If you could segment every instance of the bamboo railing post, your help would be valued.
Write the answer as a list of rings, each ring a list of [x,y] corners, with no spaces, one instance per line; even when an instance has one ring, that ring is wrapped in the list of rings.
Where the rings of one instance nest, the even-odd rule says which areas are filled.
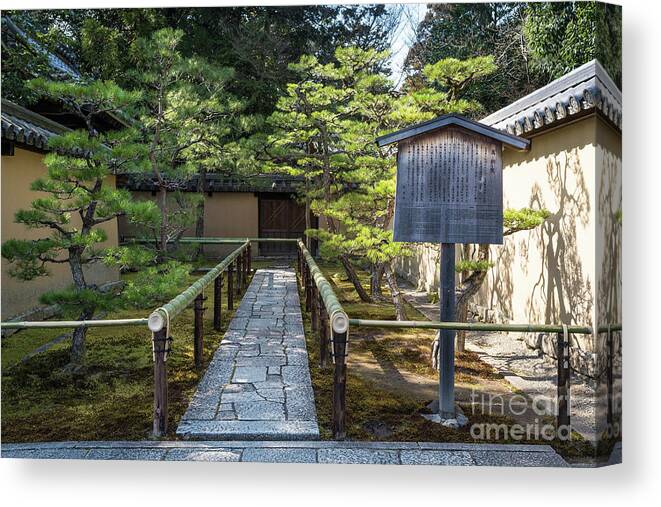
[[[221,330],[222,322],[222,273],[217,276],[217,277],[214,281],[214,305],[213,324],[214,330],[219,331]]]
[[[241,293],[242,283],[242,278],[241,273],[242,275],[241,262],[241,257],[239,254],[236,258],[236,284],[235,288],[237,297],[238,295],[239,297]]]
[[[564,332],[557,335],[557,424],[558,428],[565,426],[569,427],[570,421],[569,407],[570,395],[569,334]]]
[[[337,333],[332,330],[333,344],[333,351],[335,362],[333,385],[332,426],[333,438],[337,440],[344,440],[346,436],[346,355],[347,333]]]
[[[312,287],[313,287],[311,274],[306,262],[305,292],[305,311],[309,313],[312,309]]]
[[[327,311],[325,305],[321,304],[320,309],[319,343],[320,349],[320,368],[327,368],[328,350],[329,319]]]
[[[248,274],[249,272],[251,277],[252,275],[252,243],[248,243]]]
[[[248,280],[249,282],[251,275],[252,277],[251,264],[251,248],[249,244],[246,249],[245,263],[246,269],[246,285],[248,285]]]
[[[228,306],[228,310],[233,310],[233,263],[229,263],[227,270],[227,290]]]
[[[302,268],[302,256],[301,251],[299,246],[297,244],[297,276],[298,274],[297,281],[300,289],[303,277]]]
[[[167,329],[163,328],[162,330],[153,333],[154,371],[154,401],[153,424],[153,435],[156,437],[161,437],[167,434],[168,404],[168,396],[167,375],[166,352],[168,345]]]
[[[318,332],[319,328],[319,297],[318,290],[315,283],[311,288],[311,305],[312,303],[311,312],[311,329],[313,333]]]
[[[198,370],[202,367],[203,357],[203,317],[204,309],[203,304],[205,298],[201,292],[194,300],[194,358],[195,366]]]

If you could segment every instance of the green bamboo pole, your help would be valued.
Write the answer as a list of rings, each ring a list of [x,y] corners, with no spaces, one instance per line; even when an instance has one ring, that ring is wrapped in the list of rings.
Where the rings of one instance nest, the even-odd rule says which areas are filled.
[[[445,329],[475,331],[494,331],[517,332],[543,332],[554,333],[563,332],[563,327],[559,325],[514,324],[500,324],[478,323],[426,321],[401,321],[379,320],[355,319],[349,319],[349,324],[353,326],[391,328],[411,328],[434,329]],[[569,333],[576,334],[592,334],[592,328],[584,326],[568,326]]]
[[[321,270],[310,253],[305,246],[303,242],[299,240],[298,245],[309,268],[311,277],[315,284],[323,302],[330,319],[331,326],[336,333],[346,333],[350,322],[347,315],[336,296],[331,285],[324,277]]]
[[[26,329],[37,328],[41,329],[56,328],[98,327],[125,326],[132,326],[147,325],[148,318],[134,318],[132,319],[118,319],[96,320],[68,321],[13,321],[0,323],[0,327],[4,329]]]
[[[202,293],[205,287],[213,282],[215,278],[228,268],[243,251],[247,248],[249,241],[245,241],[240,247],[236,249],[218,264],[195,282],[187,289],[167,303],[153,311],[149,318],[148,326],[151,331],[156,332],[161,330],[166,325],[167,317],[171,320],[180,314],[186,307],[190,305],[197,296]]]

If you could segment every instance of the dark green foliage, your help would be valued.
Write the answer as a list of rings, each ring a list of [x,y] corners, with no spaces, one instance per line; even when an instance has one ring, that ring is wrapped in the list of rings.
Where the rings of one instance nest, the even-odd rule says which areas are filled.
[[[15,11],[6,12],[32,37],[44,41],[47,33],[52,42],[48,47],[64,54],[83,74],[96,79],[113,79],[126,88],[132,86],[127,72],[135,67],[128,48],[141,38],[145,38],[162,28],[183,30],[181,49],[183,56],[204,58],[214,65],[236,69],[237,75],[228,90],[246,102],[248,113],[270,114],[285,85],[293,76],[287,65],[305,54],[315,54],[324,62],[331,61],[336,46],[349,45],[382,50],[387,48],[398,21],[399,9],[395,6],[373,5],[311,5],[299,6],[199,8],[193,7],[158,9],[102,9]],[[15,51],[11,56],[15,65],[5,67],[7,54],[3,45],[3,83],[15,83],[19,89],[22,80],[46,74],[47,61],[42,69],[34,68],[31,72],[21,67],[26,55]]]
[[[170,261],[141,270],[136,276],[128,280],[122,295],[124,300],[129,307],[136,307],[143,306],[153,307],[166,302],[179,294],[182,286],[189,276],[190,266],[176,261]]]
[[[547,80],[555,79],[588,61],[597,58],[618,86],[621,86],[622,71],[621,67],[622,35],[622,11],[621,6],[604,3],[590,2],[565,2],[547,3],[531,3],[527,8],[524,24],[524,33],[530,52],[532,66]]]
[[[426,17],[419,25],[416,40],[407,57],[408,85],[414,88],[419,87],[422,70],[425,65],[447,58],[464,59],[477,56],[491,56],[498,68],[489,78],[476,81],[465,92],[464,97],[478,101],[484,108],[480,115],[495,111],[587,62],[596,58],[602,63],[617,85],[621,86],[621,6],[592,2],[522,2],[510,3],[488,2],[484,3],[442,3],[430,5]]]
[[[522,39],[521,21],[525,11],[525,3],[501,3],[491,2],[478,4],[464,3],[447,3],[431,4],[424,19],[419,25],[415,44],[410,49],[406,62],[409,75],[409,85],[415,88],[419,85],[420,75],[425,65],[449,58],[462,60],[479,56],[490,57],[498,68],[486,79],[478,80],[465,90],[464,97],[479,102],[484,109],[470,115],[475,116],[496,110],[542,85],[538,78],[530,73],[526,60],[526,49]]]
[[[503,216],[504,228],[505,228],[504,235],[509,235],[519,231],[532,229],[542,224],[551,214],[547,209],[536,210],[531,208],[513,209],[509,208],[504,210]]]

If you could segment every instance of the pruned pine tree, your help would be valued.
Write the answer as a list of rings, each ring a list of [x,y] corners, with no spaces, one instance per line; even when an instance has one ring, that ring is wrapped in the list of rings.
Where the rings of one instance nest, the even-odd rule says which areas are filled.
[[[280,98],[269,121],[275,132],[270,138],[268,150],[276,169],[295,176],[302,176],[305,182],[300,191],[306,203],[306,207],[319,216],[324,216],[325,235],[340,234],[338,221],[334,219],[329,208],[352,184],[352,174],[355,170],[355,163],[349,155],[350,133],[358,128],[356,124],[360,115],[358,99],[361,92],[376,74],[372,71],[385,59],[385,54],[372,50],[362,50],[354,48],[338,48],[335,53],[336,63],[322,64],[313,56],[305,56],[289,67],[298,77],[297,81],[287,86],[287,94]],[[349,251],[338,251],[337,256],[362,301],[370,301],[370,296],[362,285],[351,260]],[[309,234],[320,233],[310,230]]]
[[[293,67],[299,75],[299,81],[288,86],[288,94],[278,102],[277,111],[269,119],[277,131],[271,138],[270,149],[275,168],[305,177],[305,184],[301,192],[313,213],[325,217],[325,228],[308,231],[308,235],[322,239],[321,253],[327,256],[336,256],[341,261],[361,300],[370,301],[371,297],[362,286],[353,265],[357,261],[367,262],[372,274],[372,297],[379,297],[382,274],[391,292],[398,319],[406,318],[405,308],[394,272],[394,259],[407,254],[407,246],[392,242],[391,222],[394,215],[394,198],[396,163],[396,146],[379,148],[374,141],[377,137],[417,122],[427,120],[444,113],[479,110],[479,104],[462,98],[462,94],[476,80],[487,75],[495,66],[490,58],[477,58],[466,61],[446,60],[424,68],[426,85],[415,90],[397,91],[383,71],[388,54],[354,48],[337,48],[334,63],[322,65],[314,57],[305,57]]]
[[[156,31],[151,37],[138,39],[131,48],[136,66],[133,76],[137,86],[144,90],[140,120],[142,140],[148,147],[148,157],[151,169],[150,177],[157,187],[157,203],[161,213],[160,223],[154,232],[160,259],[167,257],[168,243],[179,239],[185,230],[195,223],[198,234],[204,234],[204,197],[206,172],[217,168],[229,138],[237,133],[243,104],[226,92],[226,87],[233,75],[232,69],[213,66],[198,58],[187,58],[182,55],[180,48],[183,31],[167,28]],[[197,180],[197,193],[183,192],[192,179]]]
[[[25,281],[49,275],[49,265],[64,264],[69,266],[72,284],[65,289],[46,292],[41,297],[42,303],[59,305],[65,315],[77,316],[79,320],[90,319],[96,311],[112,309],[121,303],[114,294],[100,292],[98,287],[88,282],[86,267],[96,262],[120,263],[126,266],[147,260],[142,252],[134,248],[107,249],[102,246],[108,237],[102,226],[124,214],[133,223],[148,223],[157,219],[157,208],[150,202],[135,202],[127,191],[115,188],[112,177],[117,171],[136,172],[143,170],[143,152],[140,146],[130,142],[133,133],[129,130],[101,132],[96,129],[96,120],[101,114],[117,113],[135,103],[140,98],[138,93],[125,91],[111,82],[73,83],[37,79],[30,82],[30,87],[35,93],[61,102],[67,111],[79,118],[85,128],[53,137],[49,142],[50,152],[45,156],[46,174],[32,182],[31,189],[42,194],[32,201],[30,208],[16,212],[15,221],[31,229],[41,230],[44,234],[36,240],[10,239],[2,245],[2,254],[11,264],[11,275]],[[69,369],[73,372],[81,371],[84,364],[86,328],[79,327],[73,332]]]

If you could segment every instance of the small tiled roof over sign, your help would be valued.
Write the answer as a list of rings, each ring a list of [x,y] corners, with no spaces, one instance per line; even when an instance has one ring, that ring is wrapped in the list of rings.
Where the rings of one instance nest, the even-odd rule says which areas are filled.
[[[598,61],[593,60],[558,79],[481,120],[483,124],[520,136],[530,134],[568,122],[586,114],[598,112],[618,130],[622,128],[622,103],[621,92]]]
[[[35,148],[41,150],[48,150],[48,140],[55,135],[61,134],[69,130],[65,127],[45,117],[24,108],[2,98],[1,109],[1,123],[2,139]]]

